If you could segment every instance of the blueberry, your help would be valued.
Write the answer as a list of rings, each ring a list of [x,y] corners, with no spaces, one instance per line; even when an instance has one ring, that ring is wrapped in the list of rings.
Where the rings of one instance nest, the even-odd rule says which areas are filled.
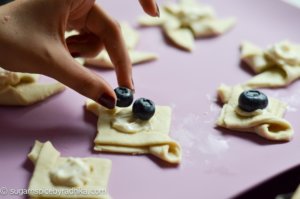
[[[140,98],[136,100],[133,105],[133,109],[132,109],[134,117],[135,117],[142,120],[148,120],[154,115],[155,111],[155,104],[151,100],[143,98]]]
[[[117,101],[116,106],[121,107],[127,107],[131,105],[133,101],[133,93],[130,89],[123,87],[118,87],[114,89],[114,93],[115,92],[117,97]]]
[[[238,101],[239,107],[242,110],[247,112],[251,112],[256,110],[258,109],[262,109],[266,108],[268,104],[268,100],[267,96],[263,93],[257,90],[247,90],[240,94]]]

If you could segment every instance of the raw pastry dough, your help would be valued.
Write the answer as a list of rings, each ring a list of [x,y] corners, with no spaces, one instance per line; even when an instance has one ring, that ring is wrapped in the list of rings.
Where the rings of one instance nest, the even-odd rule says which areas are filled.
[[[202,4],[201,4],[194,0],[181,0],[178,4],[174,3],[170,3],[162,7],[160,14],[160,18],[155,18],[147,16],[141,16],[138,20],[141,26],[161,26],[165,34],[174,44],[183,49],[188,51],[192,51],[194,47],[194,38],[203,37],[208,37],[221,35],[233,27],[236,23],[235,18],[219,19],[216,17],[214,9],[212,7]]]
[[[133,65],[151,61],[155,60],[159,57],[156,54],[147,52],[142,52],[134,50],[139,39],[139,35],[135,30],[130,27],[128,23],[124,22],[120,24],[123,36],[124,36],[126,46],[128,50],[129,55],[131,62]],[[113,63],[111,61],[107,51],[103,50],[94,58],[86,58],[84,61],[84,65],[88,65],[100,67],[106,69],[113,69],[114,67]]]
[[[185,28],[186,29],[181,28],[183,29],[170,30],[172,29],[166,29],[165,31],[168,36],[169,39],[176,45],[183,49],[188,51],[192,51],[194,47],[194,37],[191,31],[190,30]]]
[[[72,199],[78,198],[79,199],[108,199],[110,198],[107,192],[107,186],[110,173],[111,169],[111,161],[107,159],[93,158],[84,158],[76,159],[81,161],[90,167],[90,172],[88,176],[88,180],[86,184],[81,186],[71,187],[68,185],[54,185],[50,178],[50,174],[52,170],[61,165],[63,165],[72,158],[61,157],[60,154],[53,146],[50,142],[43,143],[36,141],[32,151],[28,154],[28,158],[32,161],[35,166],[34,172],[30,182],[28,190],[32,190],[29,194],[30,198],[42,198],[49,199],[53,198],[58,199],[58,198],[65,199],[69,198]]]
[[[300,77],[300,46],[292,44],[288,41],[283,41],[275,44],[264,51],[258,47],[248,42],[243,42],[241,46],[241,60],[245,62],[257,75],[245,83],[248,87],[249,86],[253,88],[266,87],[279,87],[286,86]]]
[[[300,199],[300,185],[299,185],[296,190],[293,194],[291,198],[292,199]]]
[[[104,50],[94,58],[88,58],[84,59],[84,65],[88,65],[95,66],[105,69],[114,69],[114,66],[110,59],[110,58],[106,50]],[[150,61],[155,60],[158,58],[156,54],[152,53],[136,51],[133,51],[129,50],[128,53],[132,64],[138,64]]]
[[[288,141],[292,138],[293,132],[292,126],[289,122],[282,118],[286,108],[286,105],[282,102],[278,100],[273,98],[269,98],[269,104],[267,108],[263,110],[259,110],[254,113],[247,113],[250,115],[241,114],[239,113],[238,104],[238,99],[241,93],[246,89],[239,85],[232,88],[225,85],[221,85],[218,90],[218,95],[221,100],[224,104],[220,115],[217,121],[217,125],[228,129],[245,132],[252,132],[257,134],[267,139],[277,141]]]
[[[17,105],[24,106],[33,104],[40,101],[44,100],[49,97],[64,90],[65,86],[60,83],[45,84],[37,83],[37,78],[38,80],[39,75],[26,73],[12,72],[0,68],[0,105]]]
[[[151,129],[147,128],[139,132],[133,133],[128,134],[117,130],[112,127],[111,123],[114,118],[119,111],[122,110],[130,111],[132,107],[122,108],[117,108],[114,110],[108,110],[102,107],[98,104],[93,101],[88,100],[86,105],[87,109],[91,111],[95,114],[99,116],[97,127],[98,129],[98,133],[94,141],[95,145],[94,150],[99,151],[115,152],[119,153],[142,154],[151,154],[157,157],[170,163],[180,163],[181,159],[181,149],[179,144],[168,136],[170,126],[171,118],[171,109],[166,106],[156,106],[156,111],[154,116],[150,120]]]

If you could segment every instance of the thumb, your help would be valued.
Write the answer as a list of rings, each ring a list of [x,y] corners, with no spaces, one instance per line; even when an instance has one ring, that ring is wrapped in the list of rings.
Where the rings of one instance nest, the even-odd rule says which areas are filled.
[[[55,61],[53,65],[48,67],[49,69],[46,75],[52,77],[81,94],[96,101],[105,107],[111,109],[115,107],[116,101],[116,96],[113,90],[109,84],[102,78],[86,68],[81,65],[76,61],[71,56],[65,49],[62,53],[55,53]]]

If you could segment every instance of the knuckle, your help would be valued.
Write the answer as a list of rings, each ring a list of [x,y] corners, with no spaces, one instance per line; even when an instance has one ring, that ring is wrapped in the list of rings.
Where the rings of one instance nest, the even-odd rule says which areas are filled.
[[[119,22],[115,20],[112,20],[110,23],[110,29],[113,33],[119,35],[117,34],[121,34],[121,26]]]

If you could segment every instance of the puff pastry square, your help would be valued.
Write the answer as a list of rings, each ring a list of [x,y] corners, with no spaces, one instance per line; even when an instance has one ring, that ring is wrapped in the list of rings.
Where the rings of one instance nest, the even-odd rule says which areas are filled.
[[[244,84],[253,88],[268,87],[273,88],[286,86],[290,84],[294,81],[300,78],[300,46],[298,45],[292,44],[288,41],[284,41],[276,43],[268,48],[264,50],[257,46],[251,43],[246,41],[241,44],[241,54],[240,56],[241,60],[245,62],[257,75],[256,75]],[[279,52],[282,55],[278,55]]]
[[[105,109],[98,104],[93,101],[88,100],[86,105],[87,109],[93,112],[94,114],[99,115],[98,121],[97,128],[98,133],[94,141],[95,145],[94,150],[99,151],[114,152],[118,153],[141,154],[151,154],[161,159],[170,163],[180,163],[181,159],[181,149],[180,145],[169,137],[169,133],[171,120],[171,109],[166,106],[156,106],[156,111],[154,116],[150,120],[152,128],[149,130],[145,130],[132,134],[123,133],[111,127],[112,120],[121,108],[116,108],[114,111]],[[129,109],[132,107],[128,107],[124,109]]]
[[[221,113],[217,121],[218,126],[237,131],[244,132],[248,132],[255,133],[269,140],[280,141],[288,141],[292,138],[293,134],[293,130],[291,125],[289,122],[282,118],[286,108],[286,105],[282,102],[278,100],[273,98],[269,98],[269,103],[267,108],[254,115],[249,114],[248,116],[239,114],[237,110],[238,104],[238,99],[241,93],[246,89],[239,85],[238,86],[230,87],[225,85],[221,85],[218,90],[218,95],[222,102],[224,104],[222,108]]]
[[[89,176],[89,181],[84,185],[80,187],[76,187],[58,186],[53,184],[49,176],[50,171],[58,165],[63,163],[68,159],[65,157],[61,157],[60,154],[53,146],[49,141],[44,143],[36,141],[34,146],[28,156],[35,166],[34,172],[30,182],[28,190],[33,190],[29,194],[30,198],[35,199],[53,199],[51,198],[59,199],[57,198],[66,199],[108,199],[110,198],[107,192],[107,186],[111,169],[111,161],[106,159],[94,158],[81,158],[84,162],[88,164],[92,170]]]
[[[0,68],[0,105],[6,105],[25,106],[33,104],[42,101],[51,96],[63,91],[66,87],[60,83],[44,84],[37,82],[39,75],[26,73],[12,72]]]

